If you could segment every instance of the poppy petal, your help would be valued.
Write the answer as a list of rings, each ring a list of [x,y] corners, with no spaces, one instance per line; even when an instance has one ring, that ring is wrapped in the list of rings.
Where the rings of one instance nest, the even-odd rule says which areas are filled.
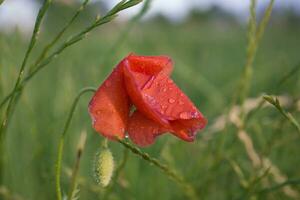
[[[159,74],[152,82],[151,86],[143,88],[142,93],[144,97],[149,96],[153,98],[153,103],[154,101],[157,105],[151,107],[154,109],[160,109],[156,112],[163,114],[163,118],[168,120],[173,130],[173,134],[182,139],[188,141],[194,141],[196,131],[202,129],[207,123],[201,112],[198,110],[190,100],[177,86],[170,78],[164,75]],[[148,98],[143,98],[146,100]]]
[[[97,91],[93,97],[89,104],[89,112],[93,120],[93,126],[96,131],[111,139],[116,139],[116,137],[120,139],[124,138],[126,127],[128,121],[130,102],[126,90],[124,86],[123,71],[122,66],[119,64],[102,84]]]
[[[132,70],[132,72],[136,72],[147,75],[152,76],[156,75],[160,73],[161,74],[170,75],[173,69],[172,59],[166,56],[139,56],[134,54],[130,54],[130,55],[126,57],[126,59],[130,64],[130,70]]]
[[[128,129],[128,133],[131,140],[136,144],[142,147],[148,146],[154,143],[156,137],[168,131],[168,130],[163,127],[159,124],[150,119],[146,118],[143,114],[136,110],[129,119]]]
[[[152,56],[152,57],[130,55],[122,62],[124,73],[124,78],[127,91],[130,98],[134,104],[139,110],[141,112],[146,115],[153,120],[157,122],[166,126],[170,126],[167,120],[163,118],[161,113],[157,112],[160,109],[153,109],[153,106],[159,105],[154,102],[150,102],[154,99],[149,96],[143,96],[141,92],[144,88],[150,87],[153,81],[158,74],[161,73],[167,76],[171,72],[172,68],[171,60],[167,57],[158,56],[156,57]],[[143,98],[148,98],[147,101]]]

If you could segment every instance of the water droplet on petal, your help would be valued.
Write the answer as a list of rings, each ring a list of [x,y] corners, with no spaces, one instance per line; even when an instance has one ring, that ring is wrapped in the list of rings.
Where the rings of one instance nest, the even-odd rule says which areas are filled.
[[[110,87],[111,86],[111,82],[110,81],[106,81],[105,84],[106,87]]]
[[[172,83],[172,80],[170,79],[167,80],[168,83]]]
[[[183,105],[185,103],[183,101],[179,101],[179,105]]]
[[[180,113],[179,117],[182,119],[189,119],[189,113],[187,112],[183,112],[181,113]]]
[[[191,114],[193,118],[197,118],[199,115],[199,113],[197,112],[192,112]]]
[[[173,103],[176,101],[172,98],[170,98],[169,97],[168,102],[172,104]]]
[[[163,90],[161,91],[166,92],[167,90],[167,88],[163,88]]]
[[[93,127],[95,125],[97,121],[96,118],[93,118],[92,121]]]

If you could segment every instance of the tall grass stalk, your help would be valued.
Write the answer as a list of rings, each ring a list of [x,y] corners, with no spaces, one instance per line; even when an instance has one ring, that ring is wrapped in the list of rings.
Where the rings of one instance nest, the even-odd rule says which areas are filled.
[[[248,32],[248,40],[247,55],[246,62],[243,73],[241,77],[240,82],[238,88],[237,94],[239,94],[239,100],[240,98],[239,104],[242,106],[249,93],[253,72],[253,64],[259,45],[259,43],[265,31],[265,29],[269,21],[272,11],[273,5],[275,0],[270,0],[270,1],[261,21],[257,26],[256,21],[256,0],[251,0],[250,11],[249,29]],[[236,99],[233,100],[233,101],[235,105]]]
[[[74,100],[72,105],[62,132],[60,138],[59,144],[58,147],[56,165],[56,176],[55,174],[56,180],[56,192],[57,200],[62,200],[61,183],[60,184],[61,174],[61,168],[64,145],[64,142],[65,136],[69,127],[73,116],[77,105],[82,95],[87,94],[85,93],[95,92],[96,90],[97,89],[88,87],[81,90]]]
[[[44,0],[44,1],[38,13],[35,23],[32,35],[27,49],[23,60],[19,71],[18,76],[12,91],[12,94],[16,93],[23,77],[28,59],[35,45],[40,31],[40,27],[43,19],[47,11],[52,0]],[[2,183],[3,176],[4,154],[5,156],[4,150],[5,152],[5,135],[6,129],[8,125],[8,121],[11,113],[16,102],[14,102],[14,94],[10,97],[7,108],[4,114],[0,127],[0,183]]]
[[[60,31],[53,39],[52,41],[43,48],[42,52],[37,59],[33,65],[31,65],[29,70],[31,71],[35,69],[35,67],[39,65],[41,62],[47,55],[50,49],[55,45],[68,29],[75,21],[83,10],[85,9],[87,5],[90,0],[84,0],[77,11],[75,13],[72,17]]]
[[[29,74],[31,74],[34,69],[41,64],[42,61],[44,60],[48,53],[52,48],[59,40],[72,24],[73,24],[80,14],[86,7],[89,1],[90,0],[85,0],[81,5],[77,11],[73,16],[59,32],[53,39],[53,40],[46,45],[43,49],[41,53],[36,60],[29,68]],[[19,87],[17,91],[13,91],[8,95],[4,98],[0,104],[0,109],[4,106],[7,101],[17,92],[21,91],[23,87]]]
[[[24,75],[25,69],[27,62],[28,59],[37,40],[40,30],[41,23],[44,16],[52,0],[44,0],[44,2],[38,13],[34,27],[33,33],[30,40],[29,45],[26,52],[19,71],[18,76],[13,89],[12,91],[13,95],[17,90],[19,86]],[[2,121],[0,131],[0,137],[3,137],[4,132],[7,125],[7,121],[11,110],[12,108],[14,96],[12,96],[9,101],[6,112],[5,113],[4,118]]]
[[[130,1],[123,0],[110,10],[105,16],[101,17],[96,17],[95,21],[83,30],[75,34],[70,37],[58,47],[55,51],[40,62],[24,79],[20,84],[20,86],[16,88],[18,89],[12,91],[4,98],[0,104],[0,106],[4,105],[16,92],[18,92],[22,91],[27,82],[33,77],[42,69],[44,68],[50,63],[65,50],[69,47],[75,44],[85,38],[86,38],[87,34],[89,33],[96,28],[109,22],[113,20],[118,14],[121,11],[136,5],[141,2],[143,1],[141,0],[128,0]]]

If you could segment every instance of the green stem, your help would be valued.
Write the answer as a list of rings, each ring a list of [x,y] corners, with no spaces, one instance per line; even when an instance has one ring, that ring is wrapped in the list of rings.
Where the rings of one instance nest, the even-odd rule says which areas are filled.
[[[39,65],[43,59],[45,59],[46,56],[51,48],[56,44],[66,31],[73,23],[77,18],[80,14],[85,8],[87,5],[89,1],[90,0],[85,0],[81,5],[77,11],[73,16],[61,30],[48,45],[45,46],[42,52],[34,64],[30,67],[30,71],[32,71],[35,67]]]
[[[35,45],[40,30],[40,26],[43,18],[51,2],[51,0],[45,0],[41,8],[38,13],[34,28],[32,36],[28,47],[26,52],[20,69],[18,75],[15,85],[12,92],[14,94],[17,90],[23,76],[24,75],[25,67],[27,63],[27,61],[32,50]],[[0,132],[0,137],[2,137],[4,131],[6,126],[7,126],[7,120],[11,110],[13,102],[13,95],[10,99],[4,118],[1,125]]]
[[[270,0],[270,2],[267,8],[261,21],[257,27],[256,22],[256,0],[252,0],[251,2],[250,11],[249,32],[248,39],[247,58],[243,73],[240,80],[237,93],[235,94],[239,94],[240,100],[239,105],[243,105],[244,102],[249,93],[251,80],[252,80],[253,70],[253,64],[257,51],[259,44],[260,41],[264,33],[266,27],[271,15],[274,2],[274,0]],[[236,98],[239,96],[235,95],[233,99],[233,106],[236,102]],[[243,116],[243,111],[242,114]]]
[[[76,97],[72,105],[66,122],[63,130],[61,134],[59,143],[58,147],[58,151],[56,165],[56,192],[57,200],[62,200],[61,185],[60,181],[61,175],[61,170],[62,158],[64,146],[64,139],[71,122],[73,116],[77,105],[79,101],[81,96],[86,93],[90,92],[94,92],[97,90],[94,88],[92,88],[88,87],[90,88],[85,88],[82,90],[80,92]]]
[[[268,95],[264,95],[263,97],[265,101],[266,101],[275,107],[286,119],[290,121],[292,125],[296,128],[300,135],[300,124],[298,122],[291,113],[288,112],[283,109],[278,99],[276,98],[271,97],[273,96]]]
[[[257,193],[262,194],[272,192],[276,190],[281,189],[283,187],[290,185],[299,185],[300,183],[300,179],[291,179],[293,180],[288,180],[284,182],[274,185],[268,188],[260,189],[262,190],[257,191]]]
[[[42,20],[52,0],[44,0],[44,2],[41,8],[40,9],[36,19],[33,32],[30,41],[20,68],[17,79],[13,88],[11,97],[8,99],[7,97],[8,104],[7,108],[0,126],[0,183],[2,182],[3,174],[2,176],[3,171],[4,159],[4,154],[5,146],[4,148],[5,142],[5,134],[9,119],[11,113],[15,104],[16,104],[14,100],[19,98],[17,96],[15,99],[15,95],[17,91],[23,77],[28,59],[37,40],[39,33]],[[1,103],[2,106],[6,103]]]
[[[70,188],[67,200],[72,200],[72,199],[76,193],[75,191],[77,186],[77,177],[79,169],[81,157],[82,157],[82,153],[84,149],[86,140],[86,134],[85,130],[84,133],[83,131],[79,140],[79,145],[78,145],[75,164],[72,172]]]
[[[141,158],[157,167],[166,175],[172,180],[176,182],[182,189],[187,197],[192,200],[196,200],[199,199],[195,190],[192,185],[187,182],[179,175],[172,169],[167,165],[166,164],[162,164],[158,159],[154,158],[153,158],[148,154],[143,152],[138,148],[132,145],[124,140],[118,140],[123,146],[127,148],[133,153],[141,157]]]
[[[27,82],[36,75],[39,71],[45,67],[50,63],[66,49],[71,46],[75,44],[85,38],[87,34],[96,28],[111,21],[116,17],[119,12],[123,10],[133,6],[141,2],[141,0],[131,0],[129,1],[122,1],[109,11],[105,16],[101,18],[97,18],[92,24],[82,31],[72,36],[68,39],[60,46],[50,55],[41,61],[24,79],[17,88],[9,93],[0,104],[0,106],[4,105],[5,104],[7,100],[11,99],[16,92],[19,91],[23,90]]]
[[[118,49],[122,44],[127,39],[130,32],[135,25],[144,15],[149,9],[150,8],[150,4],[152,0],[145,0],[145,1],[142,8],[140,10],[130,21],[126,26],[119,34],[119,36],[113,44],[105,54],[103,61],[100,66],[107,66],[110,62],[112,55],[115,55]]]

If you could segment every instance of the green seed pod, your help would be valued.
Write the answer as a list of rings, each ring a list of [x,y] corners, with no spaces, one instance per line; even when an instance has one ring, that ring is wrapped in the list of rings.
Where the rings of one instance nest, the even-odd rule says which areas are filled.
[[[103,148],[98,152],[97,152],[95,157],[94,164],[94,176],[97,183],[104,187],[105,187],[109,184],[111,179],[113,175],[114,167],[114,161],[113,156],[109,148]]]

